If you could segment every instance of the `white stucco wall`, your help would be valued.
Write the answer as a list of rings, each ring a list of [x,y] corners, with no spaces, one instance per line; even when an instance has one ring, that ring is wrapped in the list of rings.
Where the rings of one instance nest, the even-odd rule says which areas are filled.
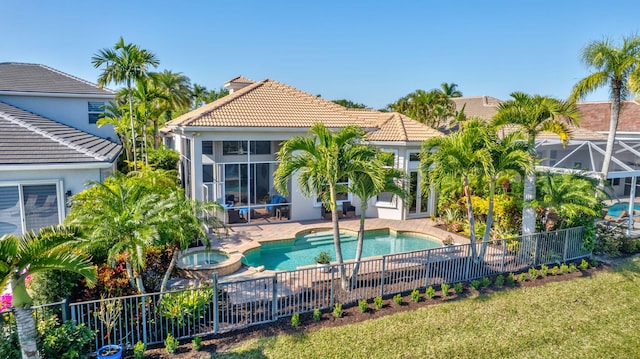
[[[88,102],[107,102],[114,99],[112,98],[85,96],[87,97],[56,97],[0,95],[0,101],[67,125],[103,138],[109,138],[115,142],[119,142],[112,125],[105,125],[100,128],[95,124],[89,124]]]

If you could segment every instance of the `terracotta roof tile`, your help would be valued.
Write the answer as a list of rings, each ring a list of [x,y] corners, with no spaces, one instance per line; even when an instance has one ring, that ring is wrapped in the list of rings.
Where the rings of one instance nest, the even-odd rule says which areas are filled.
[[[248,85],[226,96],[183,115],[167,123],[167,127],[195,126],[200,127],[261,127],[284,128],[308,128],[319,122],[330,128],[337,128],[353,125],[375,130],[368,135],[371,140],[382,141],[421,141],[430,137],[440,135],[438,131],[402,115],[395,113],[384,113],[372,110],[347,109],[339,105],[274,80],[266,79]]]
[[[582,113],[581,126],[592,131],[609,132],[609,128],[611,112],[610,107],[610,102],[585,102],[575,104]],[[620,132],[640,132],[640,104],[635,101],[623,101],[622,104],[617,130]]]
[[[490,120],[496,112],[499,104],[504,101],[488,96],[478,96],[474,97],[466,97],[450,98],[456,105],[456,111],[461,111],[464,106],[464,112],[467,117],[477,117],[486,120]]]

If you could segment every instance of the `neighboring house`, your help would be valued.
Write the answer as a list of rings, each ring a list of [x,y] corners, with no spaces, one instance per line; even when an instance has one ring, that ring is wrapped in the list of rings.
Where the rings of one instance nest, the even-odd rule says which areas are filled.
[[[605,136],[609,133],[611,114],[611,102],[589,102],[577,103],[578,109],[582,112],[581,127],[604,134]],[[622,101],[617,130],[616,133],[616,139],[621,140],[640,140],[640,104],[635,101]]]
[[[319,122],[334,130],[350,125],[360,126],[367,131],[367,140],[381,149],[394,154],[393,166],[408,172],[412,200],[406,204],[386,192],[371,201],[367,216],[394,219],[401,219],[428,215],[434,211],[434,196],[425,199],[421,194],[418,155],[422,141],[442,133],[398,113],[386,113],[370,110],[350,110],[331,102],[276,81],[268,79],[256,82],[240,76],[229,81],[224,85],[230,89],[229,95],[183,115],[167,123],[165,131],[166,142],[181,153],[180,169],[182,182],[191,198],[220,202],[228,207],[227,220],[231,222],[238,220],[253,222],[285,217],[294,220],[321,219],[321,202],[316,198],[305,197],[296,186],[297,177],[289,184],[290,192],[286,198],[277,193],[273,186],[273,174],[278,165],[276,154],[282,142],[296,136],[306,136],[310,127]],[[349,193],[340,193],[338,201],[346,216],[348,205],[358,207],[358,198]],[[287,211],[277,213],[280,208]]]
[[[102,110],[101,106],[106,102],[114,99],[114,93],[82,80],[42,65],[13,63],[0,63],[0,235],[12,233],[19,234],[45,226],[61,223],[67,212],[67,202],[72,195],[85,189],[85,184],[91,180],[101,181],[115,170],[116,161],[122,149],[117,142],[112,128],[97,128],[95,121]]]

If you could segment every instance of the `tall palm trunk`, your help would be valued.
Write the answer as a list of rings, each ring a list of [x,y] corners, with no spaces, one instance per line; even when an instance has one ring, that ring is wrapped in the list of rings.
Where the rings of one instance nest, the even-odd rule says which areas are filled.
[[[131,131],[132,149],[134,161],[134,171],[137,171],[137,165],[136,142],[136,135],[135,131],[133,109],[131,93],[131,79],[127,78],[128,99],[130,111],[130,119]]]
[[[470,230],[471,248],[473,260],[475,261],[477,257],[476,243],[475,226],[475,221],[474,214],[472,206],[471,193],[469,185],[469,180],[467,175],[464,175],[464,189],[466,198],[468,218],[469,222]]]
[[[132,288],[136,288],[136,284],[134,275],[131,263],[128,259],[126,260],[125,261],[125,267],[129,282]]]
[[[604,182],[607,178],[615,140],[615,137],[617,129],[621,104],[621,85],[620,81],[613,78],[611,81],[611,91],[612,97],[610,123],[610,127],[608,135],[602,170],[601,169],[600,187],[604,189]]]
[[[525,175],[524,188],[524,198],[522,220],[522,234],[527,235],[535,233],[535,227],[536,211],[531,202],[536,199],[536,182],[535,163],[533,167],[535,169]],[[535,140],[533,136],[529,136],[528,145],[528,149],[531,156],[531,160],[535,162],[536,156],[537,158],[535,147]]]
[[[163,277],[163,279],[161,283],[160,291],[163,292],[166,290],[167,283],[174,268],[178,260],[180,251],[178,247],[173,246],[172,249],[173,253],[172,254],[171,260],[165,273]]]
[[[354,265],[351,277],[351,288],[354,289],[356,288],[358,272],[362,255],[364,238],[365,230],[365,221],[366,213],[368,206],[367,201],[362,200],[360,209],[361,211],[357,243],[354,261]]]
[[[35,325],[35,321],[30,307],[25,308],[18,306],[14,306],[13,311],[15,316],[20,346],[21,347],[22,359],[40,359],[37,346],[37,333]]]
[[[330,183],[330,204],[332,216],[333,235],[335,251],[336,251],[336,260],[339,266],[339,271],[341,279],[341,284],[343,289],[348,289],[348,281],[346,275],[346,271],[342,254],[340,234],[339,229],[338,214],[336,200],[336,196],[335,187]]]
[[[493,217],[494,200],[495,194],[495,186],[496,180],[492,178],[489,184],[489,196],[488,211],[485,230],[482,243],[481,250],[479,256],[480,261],[484,261],[484,259],[490,236],[492,227]]]

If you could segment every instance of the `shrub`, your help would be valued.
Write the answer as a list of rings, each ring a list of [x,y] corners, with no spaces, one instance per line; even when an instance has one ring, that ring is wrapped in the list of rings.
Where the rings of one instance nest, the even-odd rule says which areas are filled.
[[[341,318],[343,315],[343,311],[342,304],[338,303],[335,303],[334,307],[333,312],[334,317],[339,318]]]
[[[2,354],[3,358],[10,359],[21,359],[22,356],[19,344],[19,340],[17,330],[0,330],[0,354]],[[3,313],[5,314],[0,315],[0,326],[5,327],[11,326],[15,328],[15,319],[13,315],[8,313]]]
[[[194,350],[199,351],[202,347],[202,340],[200,336],[198,335],[197,335],[193,338],[192,342],[192,346]]]
[[[549,269],[547,265],[543,264],[540,269],[539,272],[540,276],[542,277],[546,277]]]
[[[384,306],[383,299],[381,296],[378,296],[374,298],[374,302],[376,309],[380,309]]]
[[[569,262],[569,273],[574,272],[577,270],[577,267],[575,263],[571,262],[570,264]]]
[[[580,264],[579,267],[580,269],[585,270],[589,268],[589,262],[587,260],[583,259],[582,259]]]
[[[88,358],[88,354],[91,349],[95,336],[95,332],[89,329],[83,324],[76,325],[75,322],[67,321],[60,326],[57,317],[51,317],[38,323],[38,331],[41,335],[41,349],[42,357],[47,358],[60,358],[64,359],[79,358]]]
[[[178,340],[175,339],[171,333],[168,333],[167,337],[164,342],[164,345],[166,352],[170,354],[174,354],[179,344]]]
[[[480,284],[482,288],[488,288],[491,284],[491,280],[487,277],[483,277]]]
[[[300,324],[300,318],[299,313],[294,313],[291,318],[291,326],[294,327],[298,327]]]
[[[538,278],[538,272],[535,268],[531,267],[533,268],[529,268],[528,272],[530,280],[534,280]]]
[[[515,277],[514,273],[509,273],[506,279],[506,282],[509,286],[513,286],[515,283]]]
[[[523,272],[524,273],[520,273],[518,279],[519,282],[525,282],[527,277],[527,274]]]
[[[561,264],[560,268],[560,272],[563,274],[569,273],[569,266],[568,266],[565,264]]]
[[[598,267],[598,261],[594,258],[592,258],[590,262],[590,266],[595,268]]]
[[[469,285],[471,285],[469,286],[475,290],[478,290],[480,286],[480,281],[478,280],[471,280]]]
[[[402,304],[403,300],[402,296],[399,292],[398,294],[394,295],[393,300],[395,303],[399,305]]]
[[[555,276],[557,275],[559,271],[559,267],[557,265],[555,266],[551,269],[551,273],[554,277]]]
[[[368,304],[366,299],[362,299],[358,300],[358,308],[361,313],[365,313],[368,309]]]
[[[498,275],[495,280],[495,285],[498,287],[502,287],[504,284],[504,280],[505,280],[503,275]]]
[[[454,284],[454,290],[456,294],[461,294],[463,291],[463,283],[459,282]]]
[[[313,319],[315,322],[319,322],[321,319],[322,313],[320,309],[316,308],[313,312]]]
[[[183,291],[166,294],[162,296],[161,303],[162,315],[170,320],[179,327],[183,327],[188,321],[198,318],[202,318],[209,306],[210,301],[213,297],[213,288],[201,287],[203,288],[188,288]]]
[[[133,353],[134,359],[143,359],[144,357],[144,353],[146,349],[146,345],[141,341],[139,341],[134,345],[133,349]]]
[[[414,302],[419,302],[420,298],[420,293],[418,289],[414,289],[411,293],[411,300]]]
[[[160,146],[157,150],[149,149],[147,155],[149,164],[154,166],[155,168],[167,170],[177,170],[177,164],[180,160],[180,156],[178,152],[169,148],[165,146]]]
[[[441,285],[441,289],[443,297],[445,297],[449,295],[450,284],[444,283]]]
[[[432,286],[429,286],[425,291],[425,296],[426,294],[427,298],[432,299],[435,295],[436,291],[435,290]]]

